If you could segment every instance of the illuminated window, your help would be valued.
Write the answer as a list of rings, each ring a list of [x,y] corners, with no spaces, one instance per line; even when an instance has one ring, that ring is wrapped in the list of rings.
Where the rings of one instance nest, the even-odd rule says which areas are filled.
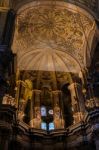
[[[46,130],[47,130],[47,124],[44,122],[42,122],[41,125],[41,129]]]
[[[53,110],[51,109],[47,112],[51,115],[53,115]]]
[[[47,115],[46,111],[46,107],[42,106],[41,109],[41,116],[46,116]]]
[[[50,123],[49,124],[49,131],[52,130],[56,129],[54,127],[54,123],[52,122]]]

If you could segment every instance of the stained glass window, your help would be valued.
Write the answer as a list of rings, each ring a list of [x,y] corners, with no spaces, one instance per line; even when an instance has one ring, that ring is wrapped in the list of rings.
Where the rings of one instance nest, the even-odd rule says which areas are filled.
[[[47,115],[46,108],[47,107],[42,106],[41,109],[41,116],[46,116]]]
[[[53,115],[53,110],[51,109],[47,112],[51,115]]]
[[[44,122],[42,122],[41,125],[41,129],[46,130],[47,130],[47,124]]]
[[[50,124],[49,122],[49,131],[52,130],[54,130],[55,129],[54,124],[52,121]]]

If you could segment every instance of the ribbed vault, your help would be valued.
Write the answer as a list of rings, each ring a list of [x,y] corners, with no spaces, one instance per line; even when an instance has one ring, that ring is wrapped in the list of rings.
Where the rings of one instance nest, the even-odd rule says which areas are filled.
[[[71,56],[64,52],[57,50],[49,48],[45,48],[47,49],[39,49],[33,50],[21,56],[21,54],[18,58],[19,62],[18,61],[19,67],[20,69],[25,70],[37,70],[54,71],[71,72],[76,72],[80,70],[80,67],[75,60]],[[28,56],[28,60],[27,58]],[[71,63],[70,61],[71,59]],[[20,67],[21,65],[21,69]]]

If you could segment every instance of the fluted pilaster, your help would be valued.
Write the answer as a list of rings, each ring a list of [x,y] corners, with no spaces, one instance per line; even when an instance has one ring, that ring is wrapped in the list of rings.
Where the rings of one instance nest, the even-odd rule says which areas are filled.
[[[54,107],[54,124],[56,129],[64,128],[64,124],[63,115],[61,111],[61,107],[60,109],[61,105],[60,107],[59,97],[60,91],[53,91],[53,95]]]
[[[41,117],[40,104],[40,99],[41,91],[39,90],[35,90],[34,93],[35,96],[34,97],[35,101],[34,99],[34,113],[33,126],[35,128],[40,128],[41,126]]]

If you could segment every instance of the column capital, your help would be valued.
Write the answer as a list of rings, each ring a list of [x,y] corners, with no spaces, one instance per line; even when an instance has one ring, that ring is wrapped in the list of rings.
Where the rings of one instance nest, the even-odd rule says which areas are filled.
[[[38,90],[36,89],[32,91],[34,92],[34,93],[38,95],[41,94],[41,90]]]
[[[71,83],[68,87],[69,91],[70,90],[74,89],[74,83]]]
[[[56,95],[62,92],[59,90],[55,90],[57,91],[52,91],[52,94]]]
[[[80,83],[74,82],[67,87],[69,88],[67,89],[72,90],[76,87],[80,87],[82,85]]]

